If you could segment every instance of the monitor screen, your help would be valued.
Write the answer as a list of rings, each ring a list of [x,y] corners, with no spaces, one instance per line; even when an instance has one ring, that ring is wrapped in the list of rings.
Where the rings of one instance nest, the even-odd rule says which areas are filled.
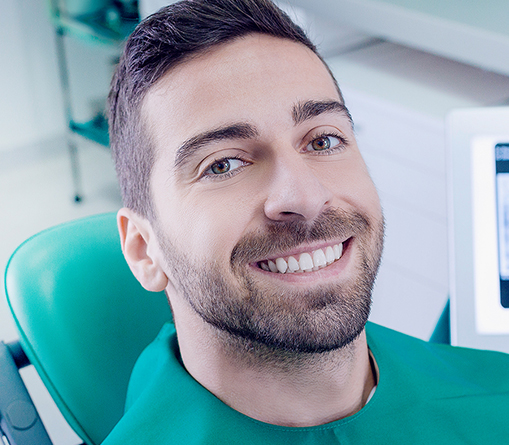
[[[449,224],[451,317],[451,341],[456,345],[509,352],[509,107],[467,109],[454,111],[449,117],[447,123],[448,139]]]

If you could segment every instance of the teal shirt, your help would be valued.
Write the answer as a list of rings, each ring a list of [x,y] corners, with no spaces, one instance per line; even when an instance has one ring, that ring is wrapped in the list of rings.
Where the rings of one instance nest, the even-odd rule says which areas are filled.
[[[157,339],[147,348],[138,361],[131,379],[125,415],[105,441],[104,445],[148,444],[155,445],[178,444],[250,444],[343,444],[496,444],[509,443],[509,355],[428,343],[368,322],[366,331],[368,344],[379,367],[379,380],[376,392],[364,408],[352,416],[316,427],[281,427],[254,420],[228,407],[191,377],[180,362],[174,325],[165,325]]]

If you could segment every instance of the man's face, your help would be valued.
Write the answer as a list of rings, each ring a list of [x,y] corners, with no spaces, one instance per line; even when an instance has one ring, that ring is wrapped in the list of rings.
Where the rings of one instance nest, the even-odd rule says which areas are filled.
[[[278,349],[309,352],[329,350],[348,344],[362,331],[369,312],[371,291],[381,255],[383,234],[383,220],[378,197],[356,144],[350,121],[341,102],[332,79],[322,62],[305,46],[285,40],[254,34],[217,47],[172,69],[148,93],[143,106],[143,115],[155,147],[156,159],[151,178],[151,188],[156,217],[155,230],[166,260],[165,272],[179,294],[206,321],[222,331]]]

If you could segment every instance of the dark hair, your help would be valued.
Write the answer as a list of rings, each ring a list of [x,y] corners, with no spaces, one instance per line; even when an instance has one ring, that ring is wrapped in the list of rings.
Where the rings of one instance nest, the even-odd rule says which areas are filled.
[[[289,17],[269,0],[187,0],[165,7],[139,24],[128,40],[113,78],[108,99],[110,143],[124,204],[137,213],[152,220],[154,216],[150,193],[150,175],[155,156],[150,137],[142,121],[141,106],[146,93],[167,71],[191,57],[212,47],[252,33],[259,33],[290,40],[305,45],[321,58],[313,44],[300,27],[294,24]]]

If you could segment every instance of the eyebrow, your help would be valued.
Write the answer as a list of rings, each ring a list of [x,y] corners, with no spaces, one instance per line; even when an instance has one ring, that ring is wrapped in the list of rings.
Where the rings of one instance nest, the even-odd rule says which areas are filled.
[[[292,110],[292,117],[295,125],[299,125],[305,121],[318,116],[324,113],[337,112],[345,115],[348,119],[353,127],[353,120],[346,106],[342,103],[338,101],[319,101],[309,100],[304,102],[300,102],[295,105]]]
[[[177,168],[183,165],[201,148],[211,143],[224,140],[241,139],[251,139],[256,138],[259,134],[257,130],[253,125],[246,123],[235,123],[201,133],[185,141],[176,151],[174,166]],[[353,128],[353,121],[347,107],[342,103],[338,101],[323,101],[309,100],[304,102],[300,102],[294,105],[292,109],[292,116],[294,125],[298,125],[321,114],[334,112],[344,114],[348,118]]]
[[[204,146],[211,143],[223,140],[240,139],[251,139],[258,136],[258,132],[254,126],[246,123],[237,123],[201,133],[187,140],[177,149],[175,157],[175,167],[180,167],[197,151]]]

